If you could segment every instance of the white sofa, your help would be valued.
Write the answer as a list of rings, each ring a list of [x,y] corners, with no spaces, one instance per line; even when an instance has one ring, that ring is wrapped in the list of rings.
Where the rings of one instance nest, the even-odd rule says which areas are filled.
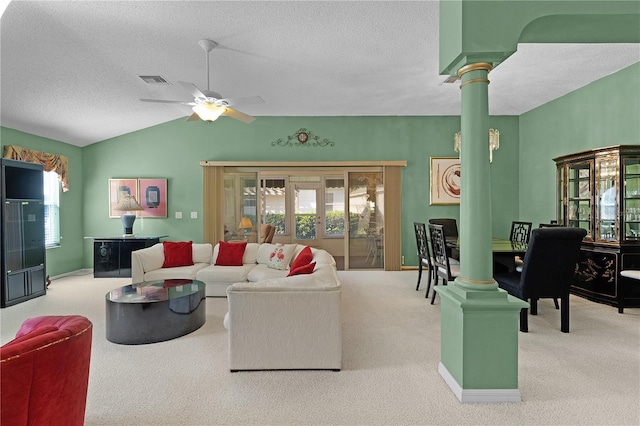
[[[228,310],[223,323],[229,331],[229,367],[231,371],[246,370],[311,369],[323,369],[340,370],[342,365],[341,304],[341,286],[337,276],[334,258],[325,251],[312,249],[313,260],[316,264],[313,274],[288,277],[274,277],[252,282],[236,283],[227,288]],[[261,263],[258,255],[258,266],[249,274],[251,278],[264,272],[274,275]]]
[[[192,258],[195,265],[169,268],[163,268],[164,260],[164,249],[162,243],[158,243],[150,247],[133,251],[131,255],[132,277],[132,283],[137,283],[145,281],[157,281],[167,279],[196,279],[196,274],[200,270],[210,266],[212,261],[212,244],[192,244]]]
[[[312,248],[312,262],[316,262],[313,273],[286,277],[290,270],[276,270],[267,266],[274,244],[247,243],[242,266],[217,266],[218,243],[205,263],[207,250],[211,250],[211,244],[192,244],[194,266],[162,268],[164,260],[163,244],[159,243],[151,247],[132,252],[132,282],[180,278],[196,279],[206,283],[206,296],[228,296],[228,310],[223,322],[229,333],[229,367],[231,371],[247,370],[294,369],[323,369],[340,370],[342,365],[341,306],[341,286],[337,276],[335,259],[327,251]],[[297,245],[291,263],[305,246]]]
[[[275,278],[284,278],[290,270],[276,270],[268,267],[269,255],[275,248],[275,244],[266,243],[262,244],[254,243],[248,243],[244,253],[242,266],[223,266],[215,265],[219,249],[219,243],[213,247],[207,243],[201,244],[193,243],[192,248],[194,265],[168,268],[163,268],[164,258],[163,243],[158,243],[150,247],[138,250],[132,252],[132,282],[153,281],[182,278],[187,279],[196,279],[206,284],[205,295],[211,297],[227,297],[226,290],[228,286],[240,282],[255,282]],[[335,259],[326,251],[312,248],[313,258],[312,262],[316,262],[316,272],[320,269],[322,265],[330,265],[335,271]],[[295,258],[305,246],[297,245],[291,260]]]

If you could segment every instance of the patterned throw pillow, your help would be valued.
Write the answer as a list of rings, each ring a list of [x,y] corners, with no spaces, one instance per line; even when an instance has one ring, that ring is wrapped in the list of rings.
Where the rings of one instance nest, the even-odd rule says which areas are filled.
[[[274,249],[269,256],[269,260],[267,265],[269,268],[281,270],[287,270],[292,257],[295,251],[296,245],[294,244],[276,244]]]
[[[292,268],[288,275],[287,274],[288,277],[296,275],[305,274],[309,274],[313,273],[316,263],[317,262],[313,262],[306,265],[300,266],[299,267],[294,269]]]

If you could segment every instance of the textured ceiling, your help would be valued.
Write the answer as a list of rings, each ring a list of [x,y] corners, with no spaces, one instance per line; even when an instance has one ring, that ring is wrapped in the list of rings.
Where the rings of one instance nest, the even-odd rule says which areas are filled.
[[[2,17],[0,45],[1,125],[80,146],[86,145],[191,114],[189,106],[143,103],[138,98],[192,100],[190,94],[176,82],[182,80],[206,89],[206,56],[197,41],[206,37],[221,44],[211,52],[211,89],[231,98],[260,95],[266,103],[236,107],[253,116],[407,116],[458,115],[460,111],[460,84],[442,84],[445,77],[438,75],[438,2],[345,2],[169,1],[165,2],[117,1],[23,1],[10,3]],[[490,73],[490,115],[518,115],[640,60],[640,45],[544,45],[520,45],[517,52]],[[161,75],[171,83],[168,87],[145,84],[138,75]]]

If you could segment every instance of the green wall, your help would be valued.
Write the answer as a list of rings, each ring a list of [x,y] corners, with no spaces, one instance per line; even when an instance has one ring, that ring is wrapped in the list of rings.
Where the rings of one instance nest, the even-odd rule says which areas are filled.
[[[403,168],[402,252],[407,266],[418,265],[412,221],[426,221],[431,217],[459,217],[459,206],[429,206],[429,157],[456,155],[452,148],[453,133],[459,130],[459,116],[446,117],[259,117],[250,126],[224,117],[212,124],[176,120],[81,148],[2,127],[0,144],[14,144],[34,149],[67,155],[70,166],[70,191],[61,195],[62,248],[47,250],[47,271],[53,276],[85,267],[92,267],[92,244],[85,236],[119,236],[122,231],[120,220],[108,218],[108,179],[125,177],[140,178],[168,178],[168,219],[137,218],[134,229],[137,234],[169,234],[171,240],[202,240],[202,160],[316,161],[323,160],[407,160],[407,167]],[[615,144],[637,144],[640,140],[640,64],[636,64],[517,117],[490,117],[490,125],[501,131],[501,148],[495,152],[492,167],[492,188],[493,236],[508,237],[511,220],[527,220],[535,223],[546,222],[555,217],[555,166],[551,158],[576,151]],[[336,146],[323,148],[273,147],[271,142],[289,135],[303,127],[320,137],[332,140]],[[174,219],[175,211],[183,211],[183,219]],[[189,219],[190,211],[198,212],[198,219]]]
[[[556,217],[556,177],[555,164],[552,159],[558,156],[595,148],[621,144],[640,144],[640,62],[597,81],[528,112],[520,116],[519,199],[520,219],[532,221],[536,224]]]
[[[168,178],[168,219],[137,219],[133,231],[139,234],[168,234],[170,240],[185,240],[202,241],[202,167],[198,164],[202,160],[316,161],[371,160],[407,160],[407,166],[403,171],[402,251],[406,265],[418,265],[412,221],[426,221],[431,217],[459,217],[459,206],[429,206],[429,158],[433,156],[455,156],[453,149],[453,134],[459,130],[459,116],[446,117],[259,117],[250,126],[224,117],[212,124],[176,120],[91,145],[83,149],[85,218],[85,235],[100,236],[117,235],[123,232],[119,219],[108,219],[107,181],[111,178]],[[517,217],[518,206],[513,197],[517,191],[518,117],[492,117],[491,125],[500,129],[502,147],[495,153],[493,171],[494,215],[493,224],[496,235],[508,236],[510,221]],[[321,148],[272,146],[271,142],[287,136],[304,127],[321,138],[333,141],[335,146]],[[91,244],[85,244],[85,265],[91,265]],[[198,220],[189,219],[191,210],[198,212]],[[183,219],[175,219],[175,211],[183,211]]]
[[[67,156],[69,164],[69,191],[60,193],[60,215],[61,247],[46,250],[46,273],[53,276],[80,269],[87,266],[86,262],[83,258],[83,247],[84,241],[83,224],[84,220],[83,211],[83,164],[81,148],[58,141],[21,132],[8,128],[0,127],[0,152],[4,145],[16,145],[32,149]]]

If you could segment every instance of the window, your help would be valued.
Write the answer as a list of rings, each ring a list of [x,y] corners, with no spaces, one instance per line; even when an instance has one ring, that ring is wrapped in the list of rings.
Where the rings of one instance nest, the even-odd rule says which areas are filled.
[[[44,178],[45,230],[45,248],[60,247],[60,235],[59,212],[59,189],[60,187],[57,173],[52,171],[50,172],[44,172]]]

